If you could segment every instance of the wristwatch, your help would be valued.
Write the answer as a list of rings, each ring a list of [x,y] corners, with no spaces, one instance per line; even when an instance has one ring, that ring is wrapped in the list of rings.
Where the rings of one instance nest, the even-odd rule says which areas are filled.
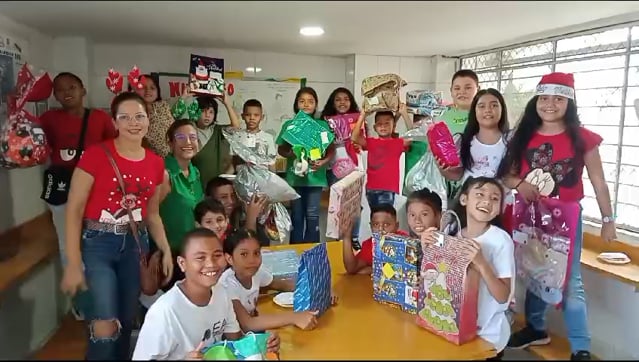
[[[615,218],[614,216],[603,216],[602,218],[602,222],[605,223],[609,223],[614,222]]]

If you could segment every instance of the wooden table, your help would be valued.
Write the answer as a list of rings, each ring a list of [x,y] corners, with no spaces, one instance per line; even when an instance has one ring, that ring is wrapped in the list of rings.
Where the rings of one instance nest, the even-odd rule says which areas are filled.
[[[490,344],[480,338],[459,347],[416,325],[415,316],[373,300],[371,276],[364,275],[346,275],[342,260],[342,242],[328,242],[327,246],[332,272],[332,281],[335,292],[339,298],[339,303],[320,317],[318,327],[311,331],[304,331],[294,326],[289,326],[278,330],[281,340],[281,360],[357,359],[398,360],[482,360],[495,356],[495,352]],[[261,313],[276,313],[285,310],[274,303],[271,296],[261,296],[258,306]],[[272,250],[292,249],[300,253],[316,244],[299,244],[271,247]]]

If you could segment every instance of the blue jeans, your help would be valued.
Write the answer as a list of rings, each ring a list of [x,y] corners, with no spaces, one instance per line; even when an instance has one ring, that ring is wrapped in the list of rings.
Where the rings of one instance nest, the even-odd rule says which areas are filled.
[[[590,351],[590,345],[591,339],[587,322],[587,313],[586,296],[582,280],[580,258],[583,239],[582,224],[582,220],[580,215],[578,226],[576,231],[577,235],[574,245],[570,274],[566,289],[564,291],[564,296],[562,304],[562,311],[567,332],[567,336],[570,343],[572,353],[579,351]],[[546,327],[545,322],[545,315],[548,305],[544,301],[534,294],[527,290],[525,301],[525,313],[527,324],[537,331],[545,331]]]
[[[138,299],[140,295],[140,269],[139,264],[140,256],[138,246],[131,232],[121,235],[107,232],[84,229],[82,233],[82,242],[81,247],[82,259],[85,266],[85,277],[88,289],[76,297],[76,302],[89,324],[88,346],[86,354],[86,360],[130,360],[130,338],[138,308]],[[113,321],[117,322],[117,328],[112,336],[94,336],[94,321]],[[146,256],[148,249],[148,234],[146,230],[140,230],[140,236],[142,251]]]
[[[361,220],[359,216],[354,222],[353,226],[352,235],[351,234],[353,248],[358,251],[361,247],[359,243],[359,232]],[[333,174],[332,170],[327,170],[327,176],[328,186],[330,187],[338,181],[340,180]],[[360,207],[361,210],[361,204]]]
[[[366,195],[369,205],[371,209],[376,206],[382,204],[389,204],[392,206],[394,205],[395,193],[391,191],[373,190],[367,190]]]
[[[309,242],[316,243],[320,242],[319,215],[322,192],[322,187],[294,187],[295,190],[301,197],[291,202],[291,215],[292,229],[290,241],[291,244],[305,243]]]

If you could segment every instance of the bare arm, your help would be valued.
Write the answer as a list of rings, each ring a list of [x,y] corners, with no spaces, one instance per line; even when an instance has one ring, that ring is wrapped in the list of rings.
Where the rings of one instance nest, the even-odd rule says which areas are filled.
[[[147,218],[146,216],[149,231],[159,250],[166,254],[170,254],[170,249],[164,228],[162,220],[159,213],[159,208],[160,198],[163,187],[157,187],[154,194],[149,200],[147,208]]]
[[[171,191],[171,185],[169,175],[167,170],[165,170],[164,173],[164,177],[163,182],[160,186],[161,191],[160,194],[159,198],[160,202],[161,203]]]
[[[343,242],[343,260],[344,266],[348,274],[371,274],[372,268],[366,264],[366,262],[356,257],[352,247],[351,233],[349,231],[348,236],[342,236]]]
[[[80,246],[82,225],[82,221],[87,201],[94,182],[94,177],[80,168],[76,167],[73,173],[71,181],[70,189],[66,206],[66,216],[65,220],[66,234],[66,238],[65,242],[66,248],[66,256],[69,264],[78,267],[82,265]]]
[[[479,271],[490,293],[495,299],[498,303],[502,304],[507,302],[510,295],[511,289],[511,278],[497,278],[494,273],[492,269],[488,264],[486,267],[480,269]]]
[[[232,128],[240,128],[240,121],[238,116],[233,108],[231,100],[225,95],[223,99],[223,103],[228,113]]]
[[[291,145],[285,142],[285,143],[282,144],[278,146],[278,154],[283,157],[285,158],[289,158],[294,157],[294,154]]]
[[[295,314],[294,312],[288,312],[273,314],[262,314],[252,317],[243,306],[239,300],[232,300],[234,310],[241,328],[244,331],[259,331],[283,327],[294,323],[293,321]]]
[[[361,134],[361,129],[366,117],[366,114],[362,111],[359,116],[355,126],[352,133],[351,138],[352,141],[357,144],[364,148],[366,147],[366,140]]]
[[[598,205],[602,216],[612,216],[613,214],[608,186],[606,182],[601,159],[598,147],[596,147],[585,154],[584,160],[588,175],[593,187]]]

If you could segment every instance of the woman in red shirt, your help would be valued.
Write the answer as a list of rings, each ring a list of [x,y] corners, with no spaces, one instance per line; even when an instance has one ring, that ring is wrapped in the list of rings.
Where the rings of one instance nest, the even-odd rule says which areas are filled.
[[[115,97],[111,106],[111,112],[119,135],[114,139],[89,147],[82,156],[73,174],[67,207],[66,222],[67,233],[66,242],[67,263],[62,283],[62,289],[72,295],[86,288],[77,300],[89,323],[89,337],[86,359],[93,360],[129,359],[130,337],[137,311],[140,288],[140,257],[148,252],[149,232],[163,254],[162,267],[165,276],[170,280],[173,268],[171,253],[159,213],[160,186],[164,179],[164,164],[162,158],[142,147],[142,141],[148,130],[149,122],[143,98],[132,92],[124,92]],[[109,159],[107,152],[112,156],[124,182],[124,193],[120,188],[118,179]],[[129,213],[136,224],[141,245],[137,244],[129,222]]]

